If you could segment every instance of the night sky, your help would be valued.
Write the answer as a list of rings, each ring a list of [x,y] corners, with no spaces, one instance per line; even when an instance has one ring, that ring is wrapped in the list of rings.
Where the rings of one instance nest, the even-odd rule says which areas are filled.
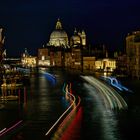
[[[78,31],[84,29],[87,35],[87,39],[89,44],[93,45],[98,44],[104,44],[110,49],[123,49],[124,45],[125,37],[128,32],[134,31],[140,29],[140,0],[80,0],[0,0],[0,27],[4,28],[4,32],[3,32],[6,37],[5,44],[5,48],[7,51],[7,56],[20,56],[26,47],[31,55],[37,55],[37,49],[41,47],[49,41],[49,36],[55,27],[55,23],[59,17],[62,22],[63,27],[70,37],[73,33],[75,27]]]

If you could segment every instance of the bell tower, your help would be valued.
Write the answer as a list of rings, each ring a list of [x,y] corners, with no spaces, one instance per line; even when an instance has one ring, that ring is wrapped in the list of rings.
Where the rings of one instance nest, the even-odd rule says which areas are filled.
[[[86,35],[84,30],[82,30],[81,37],[83,47],[84,46],[86,46]]]
[[[84,30],[81,31],[83,32],[78,32],[79,37],[80,35],[81,40],[81,44],[84,46],[86,46],[86,35]]]

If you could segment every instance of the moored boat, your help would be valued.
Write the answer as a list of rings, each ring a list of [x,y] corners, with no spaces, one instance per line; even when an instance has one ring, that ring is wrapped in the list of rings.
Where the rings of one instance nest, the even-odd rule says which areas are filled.
[[[7,96],[2,96],[1,95],[0,100],[8,100],[9,101],[18,100],[18,96],[14,95],[9,95]]]

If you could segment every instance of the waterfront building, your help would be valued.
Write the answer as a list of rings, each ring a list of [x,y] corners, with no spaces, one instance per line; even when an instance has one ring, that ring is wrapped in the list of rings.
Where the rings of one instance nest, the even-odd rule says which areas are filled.
[[[83,70],[87,70],[94,71],[96,70],[95,64],[96,58],[94,57],[89,57],[83,56]]]
[[[132,33],[127,35],[126,38],[126,47],[127,63],[127,70],[129,75],[133,77],[135,77],[139,79],[140,77],[140,31],[134,31],[136,32],[132,32]]]
[[[48,48],[44,48],[44,45],[43,48],[38,49],[38,66],[50,66],[51,65],[49,51],[48,53]]]
[[[23,67],[27,67],[30,68],[36,67],[37,63],[37,57],[29,55],[29,54],[26,48],[25,47],[25,52],[22,54],[21,61]]]
[[[83,65],[82,67],[82,56],[83,58],[81,48],[80,47],[82,46],[78,46],[73,48],[72,49],[72,68],[76,69],[80,69],[78,70],[82,69]]]
[[[64,67],[77,69],[81,69],[82,67],[82,52],[83,48],[86,48],[86,35],[83,29],[82,32],[77,32],[76,28],[74,31],[74,36],[73,34],[71,38],[70,36],[70,41],[67,33],[63,28],[60,19],[58,19],[54,30],[50,35],[49,41],[43,48],[39,48],[38,51],[38,66],[42,66],[59,67]]]
[[[105,58],[101,59],[97,59],[95,62],[95,67],[97,71],[101,70],[99,71],[109,72],[113,72],[116,68],[116,59],[110,58]]]
[[[119,75],[120,77],[123,76],[121,77],[126,76],[128,75],[127,68],[127,64],[128,66],[127,61],[127,55],[125,54],[115,54],[116,62],[116,70],[115,71],[118,77]]]
[[[116,61],[113,59],[108,59],[110,58],[103,59],[106,57],[108,57],[108,52],[105,46],[103,44],[101,48],[96,49],[87,48],[86,39],[86,34],[83,29],[82,32],[78,31],[75,28],[74,33],[71,37],[68,36],[67,32],[63,29],[60,19],[58,19],[54,30],[50,35],[50,37],[48,43],[41,48],[38,49],[38,66],[53,67],[62,67],[74,69],[83,70],[89,70],[95,72],[93,71],[99,70],[108,71],[112,72],[116,67]],[[100,58],[102,59],[99,60],[99,57]],[[69,42],[69,37],[70,39],[70,41]],[[98,60],[96,61],[97,58]]]

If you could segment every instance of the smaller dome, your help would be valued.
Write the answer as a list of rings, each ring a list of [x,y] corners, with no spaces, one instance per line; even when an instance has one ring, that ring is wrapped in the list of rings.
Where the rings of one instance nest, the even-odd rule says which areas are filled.
[[[72,40],[80,43],[80,39],[81,40],[79,35],[73,35],[71,38]]]
[[[81,44],[81,39],[76,30],[75,28],[74,34],[71,38],[70,41],[71,39],[71,45],[75,45],[73,46]]]

